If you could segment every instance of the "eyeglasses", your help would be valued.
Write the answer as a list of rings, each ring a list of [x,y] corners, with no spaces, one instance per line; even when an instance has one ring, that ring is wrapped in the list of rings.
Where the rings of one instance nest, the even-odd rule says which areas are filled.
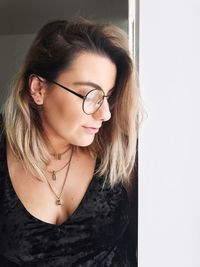
[[[72,90],[62,85],[55,81],[50,81],[50,82],[55,84],[73,94],[83,99],[82,108],[84,113],[88,115],[90,115],[94,113],[102,106],[104,99],[105,98],[109,99],[110,95],[105,95],[103,90],[101,89],[93,89],[91,90],[84,96],[75,92]]]

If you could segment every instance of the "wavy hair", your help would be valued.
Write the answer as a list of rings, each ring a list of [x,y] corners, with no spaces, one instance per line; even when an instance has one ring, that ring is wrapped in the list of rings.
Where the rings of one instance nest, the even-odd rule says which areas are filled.
[[[117,73],[114,93],[110,104],[111,118],[108,122],[105,122],[92,143],[87,149],[99,157],[100,163],[97,173],[105,176],[105,181],[109,180],[110,185],[112,186],[119,182],[126,183],[130,182],[130,175],[135,163],[137,148],[137,142],[139,130],[143,115],[137,72],[129,53],[127,35],[124,31],[110,23],[99,24],[80,18],[69,21],[63,20],[53,21],[44,25],[38,33],[29,50],[26,56],[24,64],[15,85],[4,106],[3,113],[6,136],[8,142],[16,158],[21,161],[25,168],[37,177],[45,177],[41,166],[47,163],[49,158],[45,136],[39,111],[30,94],[29,81],[30,74],[35,74],[44,78],[48,81],[56,80],[60,73],[70,67],[76,57],[82,52],[90,52],[108,57],[117,67]]]

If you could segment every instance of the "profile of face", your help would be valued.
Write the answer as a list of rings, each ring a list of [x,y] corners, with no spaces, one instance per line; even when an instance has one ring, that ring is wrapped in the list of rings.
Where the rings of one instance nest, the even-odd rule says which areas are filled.
[[[30,80],[30,87],[32,96],[35,102],[43,105],[41,116],[45,131],[50,140],[63,140],[63,143],[72,144],[78,146],[88,146],[93,142],[95,135],[99,130],[103,122],[108,121],[111,117],[111,115],[107,98],[105,96],[102,104],[98,110],[91,114],[85,114],[82,107],[83,99],[62,88],[58,85],[53,83],[48,84],[34,76]],[[56,82],[66,87],[83,96],[84,96],[90,91],[96,88],[101,88],[104,92],[105,95],[109,95],[111,92],[115,84],[117,71],[116,66],[110,59],[105,56],[93,53],[85,52],[81,52],[74,60],[69,68],[61,73],[57,78]]]

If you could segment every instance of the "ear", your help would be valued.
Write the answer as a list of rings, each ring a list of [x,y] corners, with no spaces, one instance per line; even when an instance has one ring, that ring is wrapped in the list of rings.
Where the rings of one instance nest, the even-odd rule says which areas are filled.
[[[29,80],[29,86],[31,95],[34,101],[37,105],[42,105],[44,101],[45,94],[47,89],[47,86],[44,79],[41,77],[37,76],[33,74],[34,75],[30,75]]]

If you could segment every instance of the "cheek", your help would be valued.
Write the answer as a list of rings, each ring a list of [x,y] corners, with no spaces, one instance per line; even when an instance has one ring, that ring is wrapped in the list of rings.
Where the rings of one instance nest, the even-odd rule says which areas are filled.
[[[78,127],[83,122],[84,116],[82,109],[81,102],[77,103],[75,100],[74,103],[65,97],[61,97],[55,96],[54,98],[52,97],[47,100],[44,104],[44,108],[45,118],[46,118],[57,128],[61,130],[62,128],[66,130],[66,126],[68,128],[68,132],[71,128]]]
[[[78,117],[82,115],[82,103],[81,99],[66,92],[61,90],[56,92],[51,95],[49,100],[48,107],[52,108],[56,114],[62,117]]]
[[[80,146],[87,146],[92,143],[94,139],[94,135],[87,133],[83,127],[84,126],[88,125],[90,119],[89,116],[84,113],[82,109],[82,105],[81,101],[76,101],[80,99],[78,99],[73,102],[63,97],[60,99],[56,95],[54,99],[50,98],[44,104],[43,121],[50,136],[56,136],[63,139],[72,144]]]

